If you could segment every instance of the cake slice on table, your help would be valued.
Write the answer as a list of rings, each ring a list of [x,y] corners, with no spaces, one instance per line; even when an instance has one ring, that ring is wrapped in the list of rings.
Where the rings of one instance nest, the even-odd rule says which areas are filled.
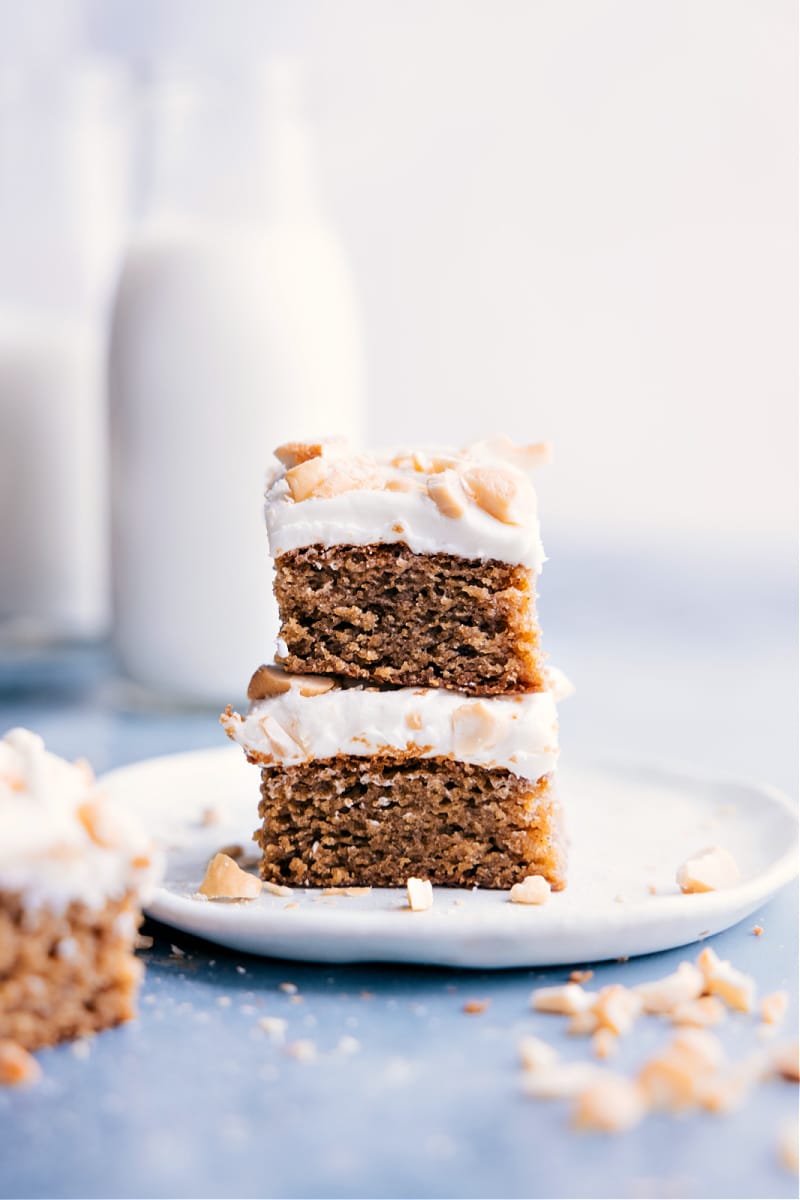
[[[255,672],[248,690],[251,706],[244,717],[228,709],[221,719],[228,736],[241,745],[249,761],[261,767],[260,827],[254,835],[262,850],[261,875],[270,882],[301,885],[404,885],[409,876],[421,876],[438,885],[507,888],[531,874],[543,875],[555,890],[565,886],[565,870],[560,807],[554,786],[558,734],[555,696],[548,690],[513,696],[480,697],[447,689],[366,687],[330,677],[286,674],[280,667],[266,666]]]
[[[159,864],[152,845],[130,818],[105,803],[86,762],[70,763],[47,752],[40,736],[17,728],[0,740],[0,1042],[7,1040],[29,1050],[103,1029],[133,1017],[141,967],[133,952],[143,894],[154,882]]]
[[[550,456],[546,444],[518,447],[500,436],[460,450],[423,450],[362,454],[335,440],[279,446],[266,497],[266,519],[271,552],[275,561],[275,590],[282,619],[277,659],[292,672],[330,673],[380,684],[441,687],[487,695],[541,690],[546,687],[535,607],[535,581],[544,560],[534,490],[527,472]]]

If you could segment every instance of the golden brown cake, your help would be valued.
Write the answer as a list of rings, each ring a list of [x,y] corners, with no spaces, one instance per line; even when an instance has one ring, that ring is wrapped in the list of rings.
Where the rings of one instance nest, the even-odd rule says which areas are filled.
[[[0,1041],[7,1039],[30,1050],[96,1031],[132,1018],[142,966],[133,954],[143,892],[152,884],[160,864],[152,845],[130,819],[104,802],[86,762],[69,763],[47,752],[39,736],[17,728],[0,741]]]
[[[399,886],[411,876],[423,877],[433,884],[460,887],[509,888],[527,875],[540,874],[557,890],[565,883],[560,810],[548,775],[532,783],[511,773],[444,759],[425,759],[380,755],[367,759],[349,755],[297,767],[263,769],[259,813],[263,823],[254,836],[262,851],[261,872],[263,879],[278,883],[325,886]]]
[[[30,1050],[71,1038],[89,1034],[135,1017],[135,998],[143,966],[132,954],[132,937],[141,918],[132,896],[107,901],[101,908],[90,908],[73,900],[62,912],[43,907],[29,910],[21,893],[0,892],[0,1040],[7,1038]]]
[[[541,690],[545,687],[535,612],[535,575],[524,567],[493,560],[483,562],[446,554],[414,554],[404,545],[375,545],[364,546],[310,547],[285,553],[277,560],[275,590],[282,618],[283,664],[292,672],[336,673],[368,681],[402,686],[423,684],[489,695]]]

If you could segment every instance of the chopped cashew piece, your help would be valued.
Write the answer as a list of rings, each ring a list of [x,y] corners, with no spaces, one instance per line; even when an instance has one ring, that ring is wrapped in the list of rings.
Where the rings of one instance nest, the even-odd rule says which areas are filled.
[[[755,981],[732,966],[730,962],[720,959],[711,947],[706,947],[700,954],[696,961],[704,977],[705,983],[705,991],[709,994],[718,996],[729,1008],[748,1013],[752,1011],[755,1003],[756,990]]]
[[[646,1062],[641,1069],[638,1076],[638,1082],[650,1106],[656,1109],[677,1112],[695,1105],[697,1101],[697,1076],[682,1056],[675,1056],[666,1051],[662,1054],[655,1056]]]
[[[531,1000],[532,1008],[537,1011],[572,1016],[584,1012],[592,1007],[595,997],[590,993],[585,992],[579,984],[568,983],[568,984],[537,989],[532,993]]]
[[[37,1060],[26,1050],[15,1042],[8,1040],[0,1040],[0,1086],[17,1086],[37,1083],[41,1077],[41,1068]]]
[[[788,994],[784,991],[778,991],[763,998],[760,1008],[761,1021],[769,1025],[779,1024],[785,1016],[788,1006]]]
[[[701,971],[706,981],[710,975],[722,961],[718,956],[711,946],[705,946],[696,959],[696,964]]]
[[[707,1031],[690,1028],[685,1028],[676,1033],[671,1044],[671,1050],[677,1053],[687,1055],[697,1067],[698,1070],[712,1071],[717,1069],[726,1061],[723,1046],[717,1037]]]
[[[518,904],[531,905],[540,905],[545,903],[549,900],[551,893],[551,887],[547,880],[541,875],[526,876],[522,882],[512,885],[510,892],[510,902]]]
[[[324,478],[317,483],[310,494],[317,498],[330,498],[349,492],[359,490],[376,490],[382,487],[379,475],[373,462],[361,455],[352,459],[339,461],[328,460],[329,464]]]
[[[639,1082],[652,1107],[677,1112],[701,1103],[704,1092],[715,1078],[716,1073],[724,1062],[724,1051],[717,1038],[705,1030],[686,1028],[679,1032],[665,1049],[645,1063],[639,1074]]]
[[[277,884],[269,881],[262,881],[263,890],[273,895],[280,897],[289,897],[293,895],[293,889],[289,886]]]
[[[273,716],[267,714],[260,717],[259,724],[267,740],[274,755],[279,762],[286,759],[296,758],[299,752],[303,752],[303,748]]]
[[[642,1093],[635,1083],[624,1076],[605,1072],[578,1094],[573,1113],[573,1126],[581,1130],[611,1133],[628,1131],[639,1123],[645,1115],[646,1107]]]
[[[330,677],[308,674],[310,675],[298,676],[293,677],[298,683],[298,691],[301,697],[307,698],[314,697],[331,691],[334,687],[335,681]]]
[[[776,1048],[771,1059],[774,1070],[785,1079],[791,1082],[800,1082],[800,1048],[797,1042],[790,1044],[785,1044]]]
[[[617,1053],[619,1044],[618,1040],[618,1036],[606,1027],[600,1027],[592,1038],[592,1047],[595,1057],[602,1059],[606,1059],[611,1057]]]
[[[412,480],[404,477],[398,477],[400,478],[390,479],[385,483],[385,491],[405,493],[415,491],[421,491],[422,489],[419,484]]]
[[[199,893],[211,900],[234,900],[255,899],[262,891],[262,881],[242,869],[229,856],[218,853],[209,862],[204,879],[199,889]]]
[[[115,825],[110,821],[108,812],[98,802],[86,801],[78,806],[76,814],[91,840],[101,848],[113,848],[117,843],[119,835]]]
[[[425,911],[431,908],[433,904],[433,892],[431,883],[427,880],[423,880],[415,877],[410,877],[406,884],[409,908],[414,912]]]
[[[521,525],[525,523],[530,513],[535,511],[535,496],[528,480],[517,471],[499,465],[473,467],[463,472],[462,478],[465,489],[475,504],[490,516],[504,524]]]
[[[247,698],[253,701],[286,693],[291,689],[292,676],[279,667],[272,665],[261,664],[253,674],[247,687]]]
[[[696,1086],[696,1098],[699,1105],[708,1111],[720,1114],[731,1112],[741,1107],[753,1085],[757,1081],[752,1071],[748,1070],[746,1064],[744,1069],[737,1065],[725,1071],[698,1079]]]
[[[273,453],[285,467],[290,468],[306,461],[326,455],[334,455],[345,450],[347,445],[346,440],[341,437],[333,437],[313,442],[292,442],[286,443],[276,448]]]
[[[463,516],[467,506],[467,499],[459,478],[453,470],[447,469],[439,474],[431,475],[427,481],[427,492],[443,516],[454,519]]]
[[[597,993],[592,1010],[598,1019],[599,1026],[619,1035],[628,1033],[642,1010],[642,1002],[636,992],[616,984],[604,988]]]
[[[738,865],[729,852],[717,845],[701,851],[681,865],[676,874],[676,881],[684,893],[694,893],[721,890],[732,887],[739,882],[741,875]]]
[[[780,1132],[778,1146],[778,1156],[780,1164],[788,1171],[796,1176],[798,1172],[799,1163],[798,1142],[798,1129],[796,1121],[790,1121],[783,1125]]]
[[[481,701],[473,701],[461,705],[453,711],[451,719],[454,740],[453,746],[456,756],[465,756],[493,746],[498,736],[498,730],[495,714],[489,706]]]
[[[567,1034],[574,1036],[587,1036],[595,1034],[598,1030],[600,1025],[599,1018],[593,1010],[590,1009],[583,1012],[578,1012],[568,1023],[566,1029]]]
[[[715,1026],[723,1022],[727,1011],[725,1005],[715,996],[700,996],[698,999],[678,1004],[669,1014],[673,1024],[691,1026],[701,1028]]]
[[[310,498],[328,476],[328,467],[321,457],[307,458],[286,471],[285,478],[293,501],[298,503]]]
[[[468,1015],[478,1015],[483,1013],[489,1008],[490,1000],[481,1000],[473,999],[465,1002],[462,1011]]]
[[[554,1047],[535,1036],[526,1036],[521,1039],[518,1045],[518,1050],[523,1068],[528,1071],[534,1071],[554,1065],[558,1059],[558,1054]]]
[[[703,994],[705,983],[703,975],[699,968],[688,962],[681,962],[674,973],[659,980],[637,985],[633,990],[641,999],[644,1012],[651,1014],[668,1014],[679,1004],[696,1000]]]

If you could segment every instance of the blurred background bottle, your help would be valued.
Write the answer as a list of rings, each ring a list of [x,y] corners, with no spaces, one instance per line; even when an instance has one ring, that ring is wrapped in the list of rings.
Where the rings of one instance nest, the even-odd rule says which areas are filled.
[[[283,440],[333,431],[358,438],[363,409],[363,362],[360,323],[350,271],[338,239],[325,220],[316,195],[310,139],[301,108],[298,67],[282,60],[226,78],[163,70],[150,86],[144,115],[142,220],[129,245],[115,301],[110,368],[112,471],[114,635],[118,658],[129,679],[164,698],[217,704],[241,696],[253,667],[272,656],[277,630],[261,501],[266,467],[272,448]]]
[[[127,219],[128,193],[125,83],[123,73],[103,63],[83,61],[79,69],[66,65],[47,70],[4,67],[0,73],[0,565],[0,640],[4,647],[41,646],[63,639],[92,638],[106,632],[109,618],[106,418],[103,374],[108,300]]]

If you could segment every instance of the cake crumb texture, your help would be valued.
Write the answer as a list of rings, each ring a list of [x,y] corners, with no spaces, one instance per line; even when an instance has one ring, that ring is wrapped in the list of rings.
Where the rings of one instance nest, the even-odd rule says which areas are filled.
[[[94,910],[75,900],[61,913],[48,908],[28,909],[19,894],[0,891],[0,1041],[8,1040],[30,1051],[68,1039],[88,1035],[135,1017],[135,996],[143,968],[132,952],[138,919],[131,897],[109,899],[104,906]]]
[[[493,770],[449,760],[342,755],[324,762],[263,770],[259,814],[264,825],[254,835],[263,852],[261,877],[276,883],[318,886],[405,886],[408,877],[421,877],[435,885],[507,888],[526,875],[542,875],[555,890],[565,886],[560,807],[547,775],[534,784],[501,769]]]
[[[519,565],[467,559],[449,554],[415,554],[403,545],[313,546],[283,554],[276,560],[275,591],[281,613],[281,636],[287,651],[279,658],[289,672],[332,674],[384,684],[443,687],[480,694],[502,694],[545,690],[547,685],[539,647],[533,572]]]

